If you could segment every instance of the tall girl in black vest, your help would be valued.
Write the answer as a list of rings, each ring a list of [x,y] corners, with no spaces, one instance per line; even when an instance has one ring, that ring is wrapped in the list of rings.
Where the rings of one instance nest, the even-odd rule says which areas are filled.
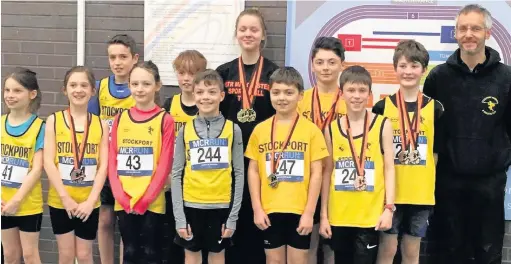
[[[275,111],[270,103],[269,76],[279,67],[274,63],[261,55],[267,39],[266,25],[262,14],[256,9],[246,9],[240,13],[236,21],[235,36],[240,46],[242,52],[240,57],[221,65],[217,69],[224,82],[226,96],[220,107],[222,114],[228,119],[238,124],[242,131],[244,147],[244,151],[249,138],[255,126],[259,123],[274,115]],[[253,212],[248,187],[245,185],[240,213],[236,231],[234,235],[234,246],[226,252],[226,263],[240,263],[253,264],[265,263],[265,256],[263,246],[259,241],[260,232],[253,222]],[[249,161],[245,159],[245,178]]]

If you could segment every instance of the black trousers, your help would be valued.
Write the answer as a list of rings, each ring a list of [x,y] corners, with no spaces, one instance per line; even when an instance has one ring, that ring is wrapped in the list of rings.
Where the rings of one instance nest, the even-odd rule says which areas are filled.
[[[165,215],[153,213],[148,211],[142,215],[127,214],[125,211],[120,211],[116,213],[119,220],[119,228],[124,246],[123,257],[124,264],[161,264],[163,261],[163,250],[162,245],[164,235],[163,232],[163,226]]]
[[[239,218],[237,222],[237,228],[233,237],[233,246],[226,250],[226,264],[257,264],[266,263],[266,259],[264,250],[262,233],[254,223],[254,215],[247,183],[245,185],[241,209],[239,213]]]
[[[438,171],[437,176],[435,213],[432,218],[432,232],[435,240],[438,244],[437,251],[441,263],[450,264],[462,264],[471,263],[473,258],[476,264],[500,264],[502,259],[502,250],[505,225],[504,216],[504,201],[506,178],[505,172],[488,175],[457,175],[444,171]]]

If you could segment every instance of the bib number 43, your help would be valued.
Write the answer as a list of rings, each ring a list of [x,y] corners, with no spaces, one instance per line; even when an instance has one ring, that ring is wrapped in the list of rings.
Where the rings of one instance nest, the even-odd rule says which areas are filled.
[[[140,157],[139,155],[135,155],[131,156],[132,155],[128,156],[126,162],[125,166],[131,170],[138,170],[141,168]]]

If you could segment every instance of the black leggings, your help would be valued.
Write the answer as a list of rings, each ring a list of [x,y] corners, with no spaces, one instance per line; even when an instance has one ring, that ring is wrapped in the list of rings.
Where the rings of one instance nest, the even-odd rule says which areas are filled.
[[[142,263],[153,264],[162,264],[163,254],[162,244],[164,235],[163,230],[165,216],[147,211],[145,214],[141,215],[128,214],[124,211],[120,211],[116,213],[119,220],[119,227],[124,247],[124,264],[138,264]]]

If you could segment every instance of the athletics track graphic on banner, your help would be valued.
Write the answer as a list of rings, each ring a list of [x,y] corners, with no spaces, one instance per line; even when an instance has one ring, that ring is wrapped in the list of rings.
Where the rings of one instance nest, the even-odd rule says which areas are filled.
[[[339,38],[343,43],[346,49],[346,66],[355,65],[361,65],[369,70],[373,79],[373,96],[368,103],[368,108],[384,97],[395,92],[398,88],[398,83],[395,77],[392,61],[394,48],[400,40],[412,38],[422,43],[429,51],[430,61],[426,76],[433,67],[444,62],[458,48],[454,35],[455,18],[458,11],[465,5],[475,3],[466,1],[403,0],[381,1],[288,1],[286,39],[286,65],[296,67],[304,77],[305,87],[310,87],[316,82],[311,69],[311,62],[310,57],[314,40],[321,36],[333,36]],[[500,53],[503,63],[511,65],[511,1],[479,1],[481,5],[488,9],[493,14],[493,24],[491,38],[485,43]],[[506,189],[506,198],[505,202],[506,220],[511,220],[511,169],[508,174],[508,183]]]

